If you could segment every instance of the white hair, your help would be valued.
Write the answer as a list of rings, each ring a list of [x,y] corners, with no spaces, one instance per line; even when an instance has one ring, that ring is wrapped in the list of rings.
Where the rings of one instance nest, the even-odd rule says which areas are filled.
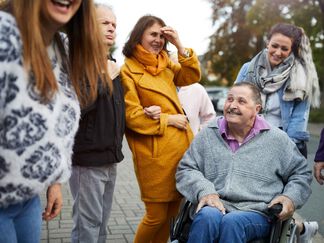
[[[98,8],[104,8],[108,9],[114,13],[113,7],[111,5],[104,3],[95,3],[95,7]]]

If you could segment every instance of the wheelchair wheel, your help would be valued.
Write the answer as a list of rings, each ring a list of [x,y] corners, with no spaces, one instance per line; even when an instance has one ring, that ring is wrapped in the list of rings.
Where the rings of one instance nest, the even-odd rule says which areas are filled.
[[[280,239],[279,243],[298,243],[299,241],[299,231],[297,226],[295,223],[294,219],[291,219],[283,225],[282,233]]]

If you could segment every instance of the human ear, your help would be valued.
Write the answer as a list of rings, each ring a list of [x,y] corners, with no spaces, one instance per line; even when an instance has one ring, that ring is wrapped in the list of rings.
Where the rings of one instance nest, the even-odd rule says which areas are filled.
[[[262,108],[261,104],[257,104],[256,107],[256,112],[259,113],[260,112]]]

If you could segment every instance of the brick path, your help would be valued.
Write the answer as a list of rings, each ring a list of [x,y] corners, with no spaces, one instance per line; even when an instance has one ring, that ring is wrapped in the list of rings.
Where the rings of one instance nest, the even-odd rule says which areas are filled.
[[[125,140],[124,147],[124,152],[125,158],[122,162],[118,164],[117,171],[117,178],[114,196],[113,206],[108,226],[109,234],[107,242],[112,243],[129,243],[133,242],[134,233],[135,233],[137,225],[144,214],[144,206],[139,196],[139,190],[134,171],[130,153]],[[72,206],[73,200],[70,193],[68,183],[63,188],[64,205],[60,216],[47,223],[43,221],[42,232],[42,243],[62,243],[71,242],[70,237],[72,226]],[[42,198],[44,202],[45,195],[43,193]]]

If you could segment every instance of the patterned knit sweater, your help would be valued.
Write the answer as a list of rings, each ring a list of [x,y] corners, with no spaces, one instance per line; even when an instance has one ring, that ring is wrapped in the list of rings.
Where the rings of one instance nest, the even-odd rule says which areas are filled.
[[[35,81],[31,73],[27,73],[23,66],[22,45],[21,37],[14,18],[7,13],[0,11],[0,128],[0,208],[27,200],[41,192],[44,188],[53,183],[66,181],[70,177],[72,148],[80,114],[79,104],[75,93],[66,71],[62,64],[62,60],[57,45],[53,42],[48,48],[48,54],[52,63],[53,72],[58,82],[59,89],[50,102],[46,104],[42,103],[39,93],[35,86]]]
[[[243,144],[237,151],[233,152],[220,134],[216,119],[210,122],[207,127],[197,134],[190,147],[186,152],[179,164],[176,175],[177,189],[189,200],[196,203],[205,195],[218,193],[227,211],[238,210],[256,211],[265,213],[269,202],[278,195],[285,195],[291,199],[296,209],[301,207],[307,200],[312,192],[310,186],[312,179],[311,171],[307,165],[307,161],[299,152],[296,146],[291,140],[286,133],[277,128],[273,127],[269,130],[262,131],[246,143]]]

